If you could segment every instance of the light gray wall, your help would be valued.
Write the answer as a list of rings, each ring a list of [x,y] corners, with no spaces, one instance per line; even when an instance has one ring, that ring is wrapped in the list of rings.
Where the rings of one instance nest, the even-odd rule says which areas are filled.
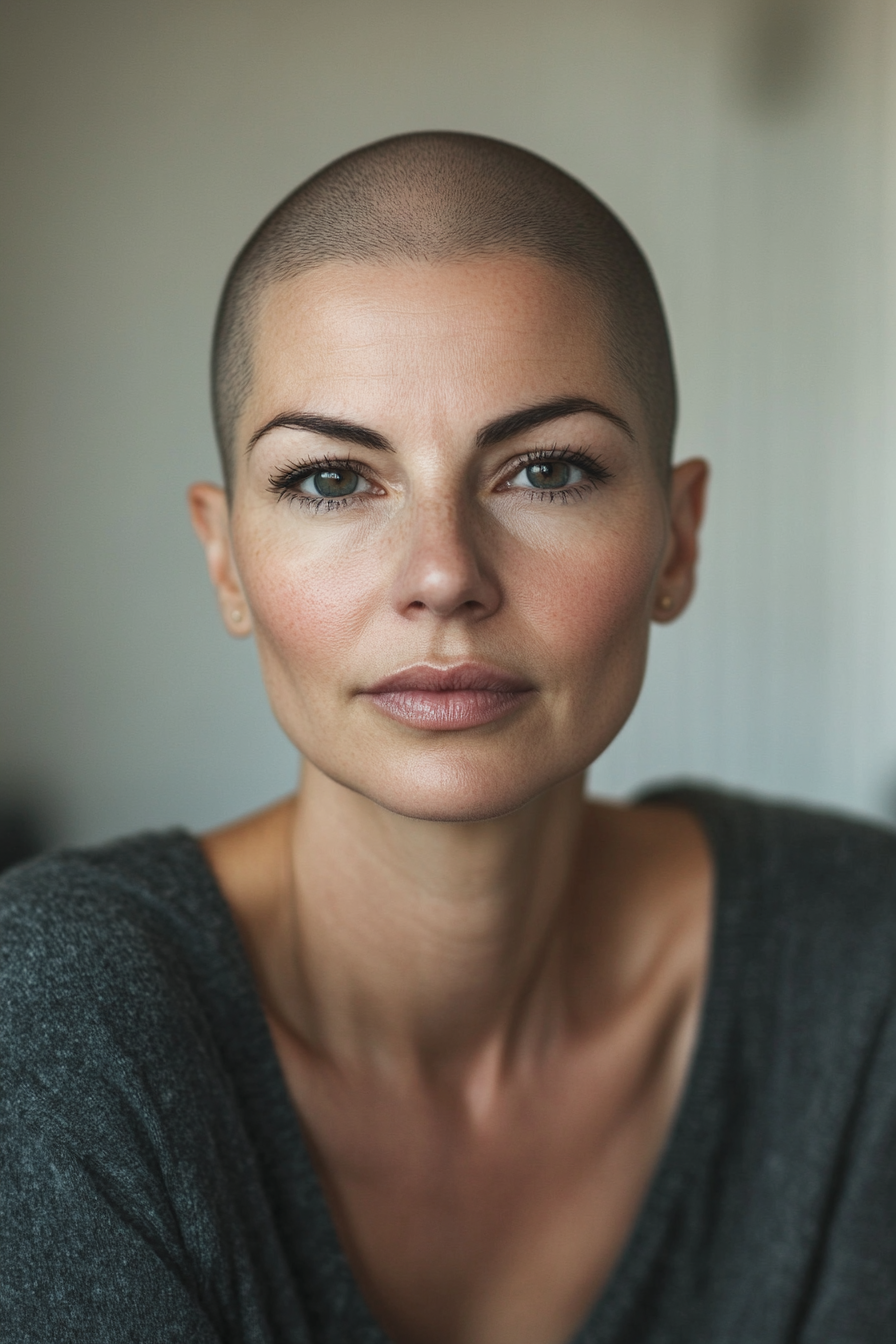
[[[232,255],[264,212],[297,181],[336,154],[381,135],[422,127],[469,129],[504,136],[549,156],[593,186],[625,217],[652,257],[669,309],[684,396],[679,455],[706,454],[715,470],[700,595],[681,625],[657,632],[644,697],[631,723],[593,772],[594,787],[620,792],[659,775],[687,773],[893,816],[896,811],[896,352],[893,241],[896,236],[896,25],[890,0],[336,0],[158,0],[151,5],[119,0],[24,0],[5,8],[4,371],[0,452],[0,790],[29,789],[53,806],[58,838],[82,841],[149,824],[210,825],[290,787],[296,763],[267,712],[250,646],[230,643],[221,632],[182,501],[188,480],[216,474],[206,399],[207,340],[217,292]]]

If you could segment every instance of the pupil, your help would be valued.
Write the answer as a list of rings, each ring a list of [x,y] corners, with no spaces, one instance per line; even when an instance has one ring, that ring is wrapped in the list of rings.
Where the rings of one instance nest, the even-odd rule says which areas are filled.
[[[358,476],[356,472],[344,469],[330,469],[315,473],[313,477],[314,487],[321,496],[331,497],[344,496],[352,493],[358,482]]]
[[[568,484],[570,473],[569,463],[562,461],[531,464],[527,469],[527,478],[534,487],[540,489],[559,489]]]

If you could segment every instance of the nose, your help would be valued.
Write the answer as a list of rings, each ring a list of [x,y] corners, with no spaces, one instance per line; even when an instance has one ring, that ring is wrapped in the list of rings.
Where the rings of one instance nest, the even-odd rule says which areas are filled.
[[[479,620],[494,614],[501,604],[501,591],[494,568],[495,556],[489,552],[481,520],[478,527],[471,515],[472,509],[456,500],[437,499],[416,504],[405,541],[405,551],[395,580],[394,603],[400,614],[413,618],[426,612],[442,618],[462,615],[469,619]]]

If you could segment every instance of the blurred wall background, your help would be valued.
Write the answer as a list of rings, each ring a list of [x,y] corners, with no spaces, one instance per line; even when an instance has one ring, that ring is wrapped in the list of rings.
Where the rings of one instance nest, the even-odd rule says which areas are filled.
[[[3,378],[0,446],[0,794],[43,808],[52,840],[85,842],[149,824],[210,825],[292,787],[296,761],[268,713],[250,645],[231,643],[219,627],[199,550],[188,529],[183,492],[191,478],[217,476],[206,395],[207,348],[215,300],[229,260],[265,211],[302,178],[337,154],[382,135],[423,127],[463,128],[507,137],[555,160],[605,196],[647,248],[665,295],[677,351],[683,406],[678,455],[706,454],[715,468],[699,596],[680,625],[656,631],[647,687],[632,722],[592,772],[595,789],[623,792],[657,776],[686,774],[896,817],[896,8],[886,0],[323,0],[10,0],[4,8]]]

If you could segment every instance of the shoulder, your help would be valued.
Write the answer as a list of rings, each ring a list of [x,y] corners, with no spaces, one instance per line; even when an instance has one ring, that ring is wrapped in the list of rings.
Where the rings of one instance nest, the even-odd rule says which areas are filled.
[[[124,982],[138,989],[150,967],[172,969],[186,947],[202,928],[204,910],[215,914],[214,886],[192,839],[183,831],[135,836],[100,848],[60,852],[14,868],[0,879],[0,975],[7,995],[51,996],[80,986],[96,997],[107,983]],[[138,967],[144,974],[133,980]]]
[[[776,1011],[818,1024],[820,1042],[829,1041],[835,1029],[846,1038],[850,1024],[864,1036],[875,1031],[882,1015],[891,1016],[896,998],[896,831],[885,825],[822,809],[714,789],[677,786],[652,795],[657,802],[668,801],[691,810],[705,830],[716,866],[717,918],[723,943],[740,963],[752,969],[747,981],[754,1001],[776,1002]]]
[[[6,1093],[20,1107],[64,1124],[69,1104],[90,1090],[95,1101],[117,1108],[123,1097],[166,1090],[172,1077],[202,1050],[209,1037],[207,1004],[209,983],[221,978],[221,957],[234,958],[235,931],[193,840],[183,831],[137,836],[102,848],[58,853],[12,869],[0,881],[0,991],[4,1005],[0,1030]]]
[[[818,912],[828,906],[833,916],[839,910],[858,917],[896,918],[896,830],[886,824],[801,804],[757,797],[750,794],[688,784],[673,784],[644,794],[644,801],[673,804],[691,811],[704,829],[719,870],[766,890],[774,889],[780,901],[794,907],[804,903]]]
[[[244,1047],[239,1032],[251,991],[236,931],[194,841],[185,832],[138,836],[102,848],[56,854],[13,869],[0,880],[0,1070],[0,1117],[6,1161],[14,1162],[36,1198],[53,1171],[69,1193],[94,1185],[118,1206],[134,1208],[137,1190],[150,1210],[205,1172],[228,1124],[234,1065],[231,1055]]]
[[[249,1048],[238,1034],[245,1007],[238,938],[194,841],[183,832],[135,837],[104,848],[52,855],[10,871],[0,881],[0,1127],[5,1209],[1,1279],[17,1338],[132,1338],[134,1320],[141,1320],[141,1339],[221,1339],[214,1322],[239,1319],[246,1280],[233,1275],[235,1262],[248,1274],[243,1227],[258,1202],[253,1163],[241,1126],[232,1052]]]

